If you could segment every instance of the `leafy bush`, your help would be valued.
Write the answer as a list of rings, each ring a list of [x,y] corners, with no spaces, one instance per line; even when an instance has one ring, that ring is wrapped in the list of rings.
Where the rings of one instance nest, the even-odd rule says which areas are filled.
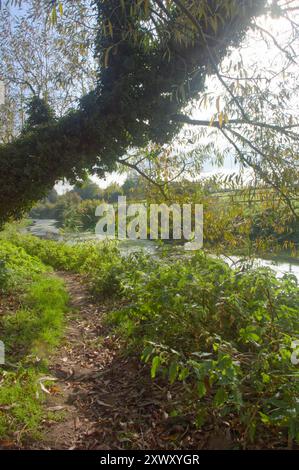
[[[178,382],[184,390],[184,398],[177,412],[193,412],[196,417],[196,423],[199,427],[207,420],[229,421],[239,437],[245,441],[254,440],[257,431],[264,431],[268,428],[287,429],[290,437],[299,440],[299,390],[298,373],[291,359],[293,341],[299,337],[299,291],[296,278],[289,274],[278,280],[272,271],[264,268],[242,271],[232,270],[222,261],[208,257],[201,252],[178,260],[174,258],[150,258],[144,255],[134,255],[121,259],[116,243],[86,243],[73,246],[61,243],[44,241],[28,236],[15,235],[14,242],[34,256],[39,256],[43,262],[56,268],[79,272],[86,275],[94,295],[102,297],[123,295],[129,302],[125,308],[109,314],[109,319],[126,336],[129,350],[140,353],[144,361],[151,364],[151,374],[153,379],[161,375],[172,383]],[[36,321],[29,318],[28,323]]]
[[[127,334],[129,347],[142,351],[143,361],[150,361],[152,379],[160,373],[172,383],[181,382],[186,389],[186,406],[197,411],[197,425],[203,424],[205,417],[212,416],[232,421],[238,416],[238,426],[244,439],[254,439],[256,429],[268,426],[287,427],[292,438],[299,439],[299,391],[298,372],[291,361],[292,341],[299,337],[299,291],[296,279],[290,275],[278,280],[270,270],[262,269],[239,272],[232,270],[224,263],[199,253],[191,258],[172,262],[148,263],[145,271],[127,273],[124,289],[131,299],[131,305],[111,315],[111,321],[115,323]]]
[[[97,206],[102,202],[98,200],[84,200],[79,204],[77,209],[78,211],[79,221],[80,219],[79,225],[82,230],[93,230],[94,232],[97,222],[98,222],[98,218],[95,214]]]
[[[29,255],[38,259],[45,264],[51,266],[55,269],[61,270],[74,271],[79,269],[85,261],[88,250],[87,246],[81,249],[79,246],[75,249],[70,245],[63,243],[58,243],[54,241],[46,241],[30,235],[22,235],[16,232],[14,233],[9,233],[8,237],[14,245],[19,247],[24,250]]]
[[[24,288],[24,284],[30,282],[33,277],[45,272],[50,269],[45,267],[37,257],[28,255],[22,247],[18,247],[11,243],[11,242],[0,240],[0,290],[4,291],[7,290],[21,290]]]
[[[124,274],[132,265],[129,259],[121,258],[119,251],[116,245],[112,243],[103,242],[98,244],[95,250],[89,254],[81,268],[81,272],[87,274],[91,291],[94,297],[110,297],[111,295],[118,296],[122,294],[121,280]]]
[[[299,221],[291,214],[283,208],[276,208],[275,210],[271,208],[267,208],[256,213],[253,219],[250,234],[250,239],[255,241],[260,239],[263,240],[269,239],[277,242],[281,244],[286,248],[292,244],[298,247],[299,243]]]

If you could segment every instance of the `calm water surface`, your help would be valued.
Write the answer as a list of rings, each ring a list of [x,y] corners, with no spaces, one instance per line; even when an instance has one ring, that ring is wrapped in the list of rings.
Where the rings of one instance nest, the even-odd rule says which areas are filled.
[[[280,277],[287,273],[295,275],[299,282],[299,259],[291,258],[281,256],[273,258],[269,255],[269,259],[263,258],[254,258],[249,261],[243,258],[235,256],[229,256],[221,255],[220,257],[232,267],[238,267],[245,264],[255,267],[269,267]],[[84,241],[100,239],[96,235],[90,232],[77,232],[62,234],[56,225],[57,221],[53,219],[35,219],[32,224],[25,229],[25,231],[42,238],[59,240],[63,240],[69,243],[76,243]],[[119,243],[120,250],[123,255],[127,255],[133,252],[140,251],[144,251],[149,254],[157,255],[161,249],[161,245],[155,241],[145,240],[136,241],[130,240],[124,240]],[[174,253],[178,255],[182,255],[186,253],[183,246],[174,246],[167,243],[166,248],[170,253]]]

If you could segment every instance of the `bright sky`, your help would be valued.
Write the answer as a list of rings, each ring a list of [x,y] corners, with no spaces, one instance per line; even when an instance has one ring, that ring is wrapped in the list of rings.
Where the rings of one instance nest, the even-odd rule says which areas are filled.
[[[260,37],[259,33],[255,33],[250,30],[244,42],[244,46],[246,49],[246,53],[243,58],[246,62],[249,71],[251,64],[257,63],[266,68],[271,66],[273,70],[273,66],[279,70],[281,66],[282,54],[269,37],[269,45]],[[279,43],[283,43],[285,36],[288,37],[290,29],[290,24],[285,18],[261,18],[258,23],[273,35]],[[229,156],[225,156],[223,166],[217,167],[210,161],[205,162],[202,169],[202,176],[211,176],[218,173],[225,174],[239,171],[239,165],[234,164],[234,159]],[[123,183],[126,177],[124,174],[113,173],[107,176],[107,180],[103,180],[96,177],[91,178],[102,187],[105,187],[112,182]],[[190,117],[197,119],[210,119],[216,109],[212,109],[205,110],[194,109]],[[208,88],[211,91],[216,91],[217,83],[217,79],[209,79]],[[299,1],[294,1],[293,6],[299,6]],[[297,18],[298,21],[298,14],[296,14]],[[235,55],[239,54],[236,51]]]

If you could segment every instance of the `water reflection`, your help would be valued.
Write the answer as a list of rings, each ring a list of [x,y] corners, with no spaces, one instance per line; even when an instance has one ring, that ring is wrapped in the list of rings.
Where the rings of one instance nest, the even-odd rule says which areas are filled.
[[[63,240],[71,244],[77,243],[85,241],[100,240],[99,236],[90,232],[75,232],[62,234],[56,224],[58,222],[53,219],[35,219],[32,224],[25,229],[27,232],[39,237],[48,239]],[[245,259],[234,256],[227,257],[223,255],[219,256],[232,267],[240,266],[240,264],[247,265],[254,267],[269,267],[280,277],[288,273],[295,275],[299,281],[299,259],[285,260],[281,258],[273,259],[254,258],[249,261]],[[187,254],[182,245],[164,244],[162,248],[159,242],[148,240],[124,240],[119,243],[120,252],[125,256],[133,252],[139,251],[143,251],[148,254],[157,256],[162,249],[174,255],[181,256]]]

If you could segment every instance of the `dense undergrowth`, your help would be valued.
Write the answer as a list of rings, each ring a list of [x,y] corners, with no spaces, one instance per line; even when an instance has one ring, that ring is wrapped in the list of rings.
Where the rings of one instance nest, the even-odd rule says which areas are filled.
[[[116,243],[100,243],[88,242],[75,245],[53,241],[39,239],[30,235],[22,235],[13,229],[2,233],[2,238],[10,240],[14,245],[24,249],[27,253],[36,258],[38,257],[43,263],[52,267],[57,270],[76,272],[81,273],[86,279],[90,286],[92,293],[95,297],[101,296],[101,298],[119,294],[122,275],[130,266],[130,260],[121,258]]]
[[[41,421],[46,417],[42,405],[45,396],[40,384],[41,378],[47,374],[47,356],[53,347],[57,346],[64,330],[64,314],[67,308],[68,297],[61,280],[52,276],[50,268],[45,266],[38,258],[30,255],[22,248],[15,245],[9,241],[1,239],[0,246],[0,338],[5,343],[5,365],[0,366],[0,441],[6,440],[21,441],[30,437],[38,438]],[[7,307],[11,303],[16,307],[12,310]]]
[[[131,298],[131,304],[112,315],[111,319],[127,337],[130,348],[141,351],[143,361],[150,362],[152,379],[161,374],[172,383],[179,381],[185,389],[186,400],[174,413],[193,413],[198,427],[208,422],[229,422],[236,438],[245,443],[250,442],[267,429],[287,429],[291,438],[299,440],[299,381],[298,368],[291,363],[292,343],[299,335],[299,291],[296,279],[290,275],[278,280],[270,270],[265,268],[240,272],[231,270],[225,263],[209,258],[200,252],[189,259],[154,264],[147,262],[136,271],[128,273],[124,290]]]
[[[232,270],[224,262],[211,258],[200,252],[179,259],[168,257],[154,258],[135,254],[122,259],[115,244],[80,244],[72,246],[61,243],[45,241],[15,233],[11,238],[14,244],[30,255],[55,268],[79,272],[85,275],[92,293],[101,299],[105,296],[126,298],[125,307],[108,314],[107,320],[125,340],[127,354],[138,354],[148,364],[153,380],[159,377],[179,386],[182,399],[173,406],[173,415],[192,414],[197,427],[212,424],[221,426],[223,422],[228,423],[236,441],[245,446],[261,435],[270,436],[276,433],[281,442],[291,439],[299,440],[299,378],[294,341],[299,339],[299,290],[296,278],[289,274],[278,280],[272,271],[265,268],[241,270]]]

